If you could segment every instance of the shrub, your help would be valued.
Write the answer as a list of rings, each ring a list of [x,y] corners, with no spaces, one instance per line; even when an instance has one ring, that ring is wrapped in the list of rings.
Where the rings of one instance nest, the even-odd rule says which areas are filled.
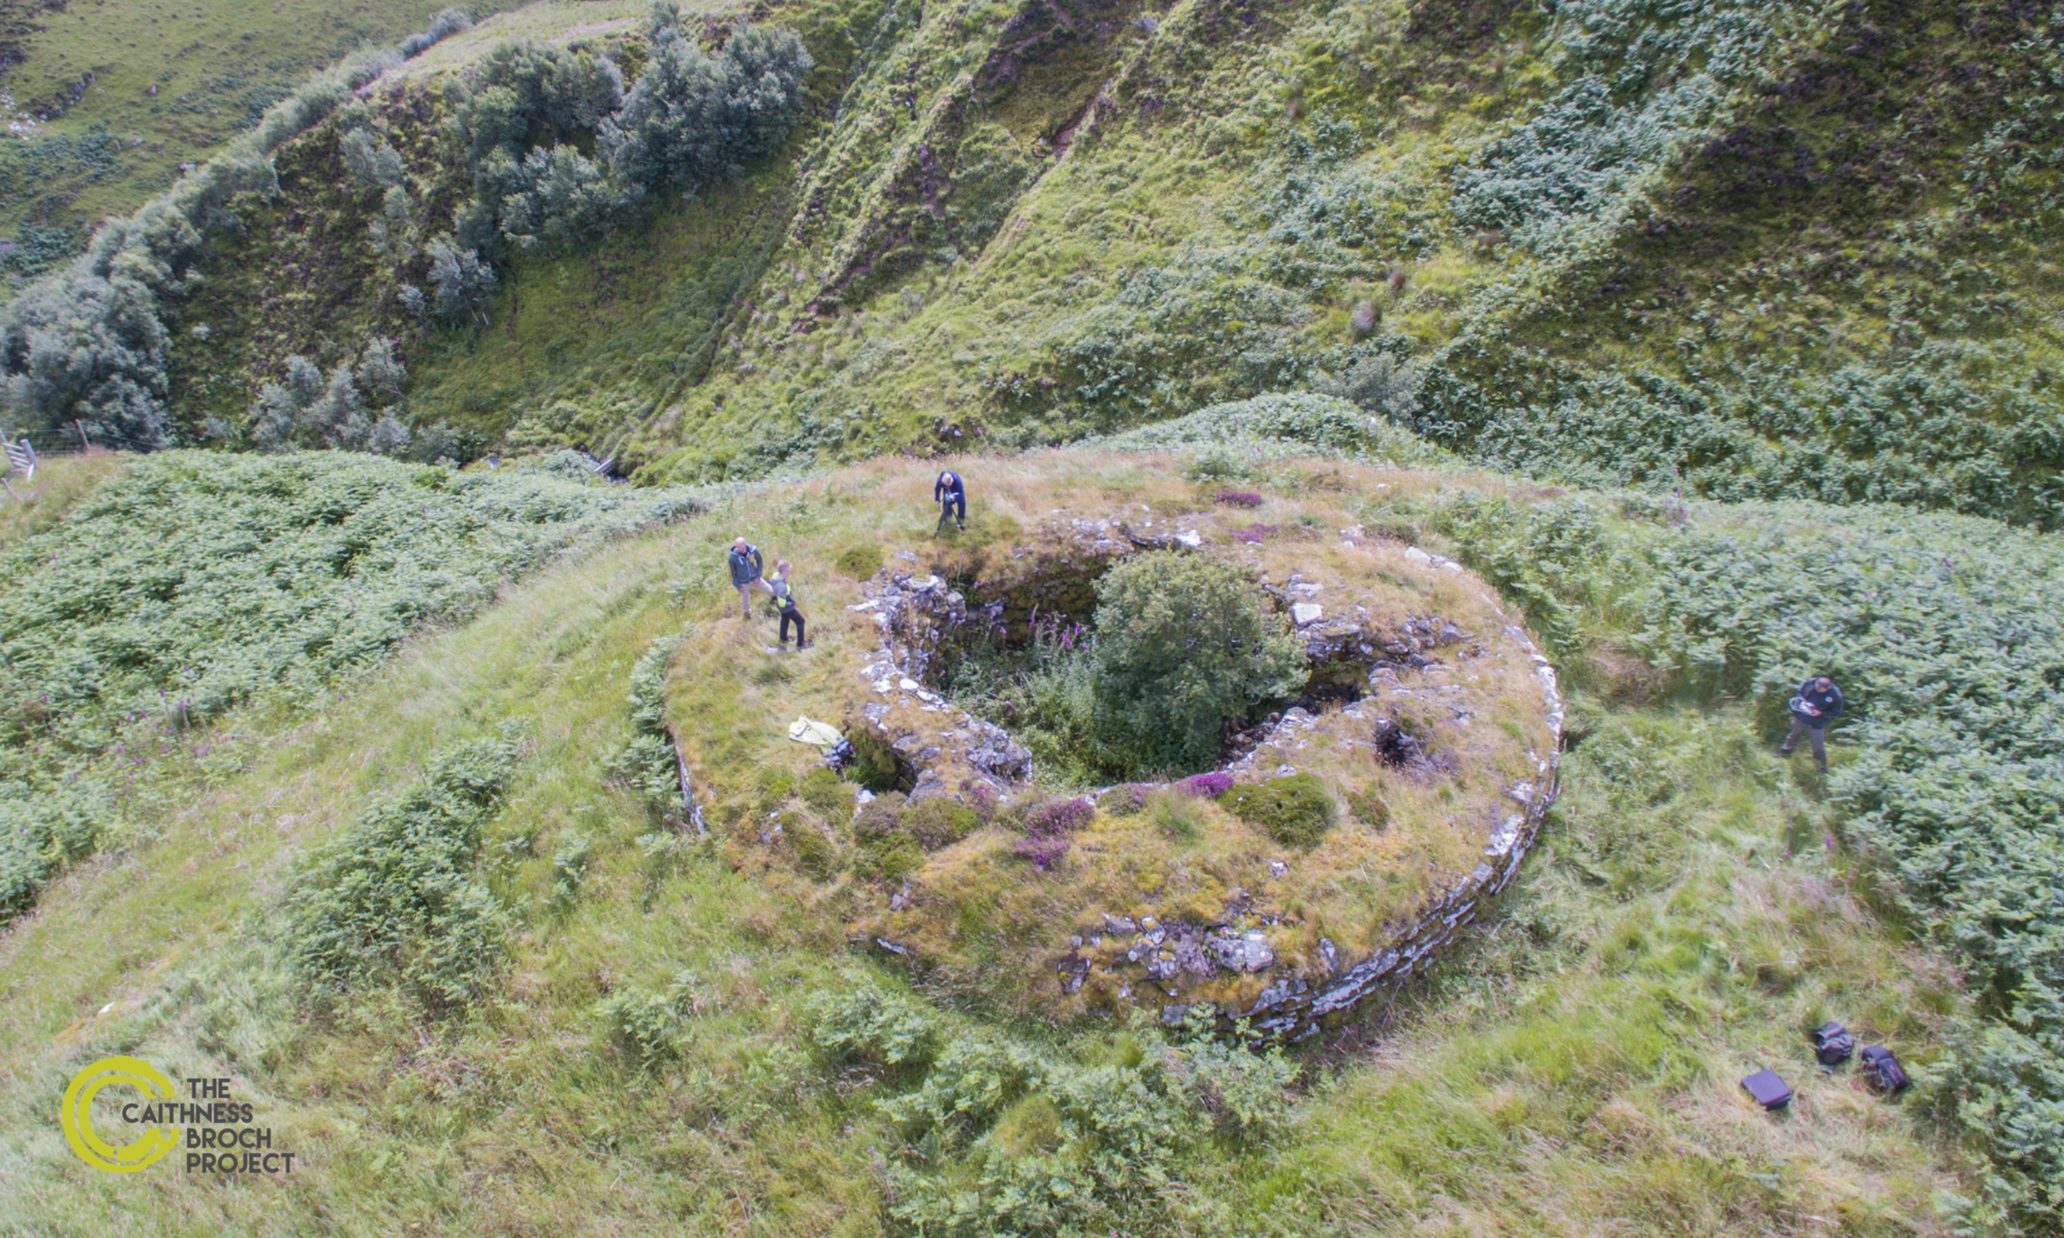
[[[637,795],[665,821],[677,828],[689,822],[695,806],[683,801],[677,751],[667,723],[665,695],[667,670],[685,635],[678,633],[654,638],[635,663],[630,677],[629,704],[633,735],[609,763],[610,778]]]
[[[437,758],[420,784],[367,812],[296,870],[283,903],[284,949],[291,968],[314,990],[333,997],[392,975],[434,1005],[460,1004],[475,997],[500,959],[508,914],[474,870],[482,825],[498,805],[517,758],[517,742],[505,737],[462,746]]]
[[[1218,799],[1234,786],[1234,776],[1224,771],[1212,771],[1191,776],[1174,784],[1174,788],[1184,794],[1196,798]]]
[[[869,541],[850,543],[839,549],[834,556],[833,565],[842,573],[856,580],[865,580],[881,570],[884,560],[883,551],[879,544]]]
[[[622,988],[596,1004],[596,1013],[613,1039],[644,1066],[652,1066],[677,1055],[691,999],[698,981],[691,974],[683,972],[663,992],[640,988]]]
[[[880,794],[862,806],[853,819],[852,829],[855,837],[864,843],[891,837],[901,830],[906,798],[900,791]]]
[[[1127,783],[1112,787],[1097,798],[1097,806],[1114,815],[1125,816],[1135,815],[1143,811],[1149,798],[1157,789],[1154,784],[1140,783]]]
[[[636,192],[611,179],[604,170],[570,144],[532,150],[522,161],[513,186],[500,205],[501,236],[522,249],[542,247],[561,251],[611,225],[637,198]]]
[[[1305,678],[1304,654],[1281,621],[1264,607],[1258,594],[1234,566],[1201,556],[1159,551],[1119,562],[1097,584],[1096,638],[1091,654],[1095,738],[1110,765],[1159,770],[1207,763],[1216,756],[1226,723],[1299,687]]]
[[[258,693],[286,703],[311,701],[340,681],[374,668],[423,622],[463,618],[490,599],[501,582],[538,564],[568,542],[671,518],[680,499],[516,470],[454,478],[430,468],[362,458],[266,457],[212,453],[172,453],[134,460],[73,507],[63,522],[0,550],[0,644],[0,808],[24,797],[36,808],[13,844],[0,830],[0,864],[10,875],[0,917],[17,912],[52,864],[91,843],[72,830],[74,791],[85,802],[100,792],[64,781],[70,767],[127,768],[166,739],[168,729],[204,724]]]
[[[461,8],[446,8],[435,15],[425,31],[408,36],[400,46],[400,53],[407,58],[413,58],[452,35],[470,29],[473,24],[471,16]]]
[[[812,1041],[826,1060],[835,1063],[862,1063],[891,1068],[922,1065],[932,1060],[941,1035],[936,1018],[927,1008],[905,994],[863,981],[840,989],[816,1001],[808,1015]]]
[[[1375,789],[1360,789],[1347,793],[1346,798],[1349,811],[1358,822],[1371,829],[1380,830],[1388,825],[1390,817],[1389,806]]]
[[[458,247],[450,233],[432,239],[427,250],[430,263],[427,277],[432,289],[434,313],[443,318],[475,317],[485,323],[486,309],[496,283],[494,268],[482,260],[476,249]]]
[[[1012,845],[1013,854],[1030,862],[1041,872],[1049,871],[1065,857],[1071,845],[1071,839],[1065,835],[1036,835],[1018,838]]]
[[[997,789],[992,783],[978,779],[964,780],[960,789],[963,800],[976,815],[979,822],[985,824],[996,818],[999,808],[999,798]]]
[[[784,820],[784,832],[799,868],[814,880],[827,881],[836,874],[840,859],[837,845],[815,820],[799,816],[791,816]]]
[[[979,828],[980,822],[974,810],[956,798],[940,795],[907,807],[902,816],[902,826],[927,850],[935,850],[959,841]]]
[[[354,128],[339,140],[339,152],[346,171],[361,192],[381,192],[399,185],[405,174],[405,167],[399,153],[382,137],[369,128]]]
[[[553,906],[562,908],[570,906],[577,899],[589,865],[591,844],[587,835],[570,831],[562,841],[552,860],[553,888],[551,899]]]
[[[1072,798],[1045,802],[1028,814],[1025,825],[1026,832],[1035,836],[1071,834],[1089,823],[1094,816],[1094,807],[1087,799]]]
[[[1221,505],[1248,508],[1259,507],[1264,499],[1258,492],[1226,489],[1218,491],[1214,500]]]
[[[816,815],[826,822],[834,824],[844,824],[854,816],[854,800],[853,787],[838,776],[837,772],[819,765],[807,771],[796,783],[795,793]]]
[[[905,1155],[893,1158],[891,1216],[914,1231],[952,1235],[1152,1232],[1165,1223],[1176,1198],[1189,1196],[1184,1171],[1207,1140],[1233,1149],[1279,1129],[1288,1115],[1295,1067],[1277,1047],[1261,1053],[1211,1039],[1193,1024],[1172,1033],[1138,1025],[1092,1063],[1050,1059],[1025,1046],[983,1034],[955,1037],[902,1091],[878,1102],[909,1143]]]
[[[1312,774],[1300,773],[1271,779],[1261,783],[1237,785],[1224,796],[1226,807],[1243,820],[1258,827],[1281,845],[1307,849],[1318,843],[1337,821],[1337,808],[1322,780]]]
[[[852,870],[861,878],[890,884],[898,883],[924,864],[925,851],[904,825],[906,797],[898,791],[878,796],[863,807],[853,821],[853,833],[857,843]]]
[[[35,788],[23,783],[0,783],[0,924],[31,907],[50,874],[63,862],[90,853],[112,807],[106,794],[95,782],[81,779]]]
[[[1177,1050],[1177,1073],[1186,1091],[1209,1116],[1218,1132],[1237,1140],[1251,1140],[1277,1131],[1287,1122],[1291,1108],[1290,1087],[1297,1075],[1297,1066],[1277,1044],[1257,1053],[1238,1041],[1221,1040],[1200,1031]]]
[[[1089,801],[1079,798],[1038,802],[1023,813],[1024,836],[1013,843],[1013,854],[1029,861],[1042,872],[1049,870],[1066,856],[1073,833],[1093,820],[1095,808]]]
[[[723,50],[710,56],[672,21],[661,18],[653,23],[651,57],[615,116],[602,124],[601,143],[613,166],[631,183],[654,191],[670,185],[690,187],[727,180],[784,140],[801,106],[803,78],[814,65],[796,36],[748,25],[736,30]]]
[[[1191,841],[1201,834],[1203,826],[1197,797],[1171,790],[1160,793],[1147,800],[1146,809],[1149,822],[1164,836],[1174,841]]]

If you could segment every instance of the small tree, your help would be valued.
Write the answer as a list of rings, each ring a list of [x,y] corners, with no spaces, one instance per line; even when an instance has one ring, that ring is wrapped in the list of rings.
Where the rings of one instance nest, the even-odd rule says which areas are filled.
[[[658,6],[651,23],[653,51],[650,61],[624,99],[619,113],[601,126],[601,144],[618,171],[632,184],[654,190],[667,185],[691,186],[726,179],[747,163],[780,145],[801,109],[803,80],[814,63],[795,35],[748,26],[736,32],[724,50],[711,57],[679,30],[670,6]]]
[[[294,355],[288,358],[285,367],[285,388],[296,412],[306,408],[322,396],[325,384],[321,369],[306,356]]]
[[[387,407],[399,400],[403,392],[405,368],[395,354],[393,339],[383,336],[368,337],[357,368],[358,385],[376,407]]]
[[[298,422],[304,406],[298,403],[289,387],[279,383],[265,383],[251,409],[251,436],[254,444],[260,451],[277,452],[292,450]]]
[[[450,319],[474,313],[484,318],[485,307],[495,285],[495,275],[492,267],[483,262],[475,250],[458,248],[447,234],[433,239],[428,250],[430,260],[429,279],[432,287],[436,312],[441,317]]]
[[[367,450],[383,455],[398,456],[406,450],[410,441],[410,432],[407,427],[391,410],[382,414],[371,428],[366,446]]]
[[[1091,655],[1094,708],[1092,731],[1103,761],[1112,766],[1166,771],[1208,763],[1216,756],[1226,722],[1297,689],[1306,677],[1303,654],[1294,638],[1235,567],[1203,556],[1160,551],[1123,561],[1098,582],[1095,643]]]
[[[356,450],[362,448],[371,426],[366,416],[364,400],[349,366],[339,365],[333,370],[322,398],[308,409],[305,422],[330,446]]]
[[[347,133],[340,141],[340,152],[347,171],[361,191],[382,191],[399,185],[406,171],[401,156],[390,144],[367,128],[358,128]]]

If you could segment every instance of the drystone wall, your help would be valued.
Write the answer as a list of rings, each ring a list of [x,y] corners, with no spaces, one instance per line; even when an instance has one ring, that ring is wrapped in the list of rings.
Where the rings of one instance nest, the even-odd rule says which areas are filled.
[[[1163,1018],[1173,1021],[1189,1012],[1178,982],[1222,974],[1280,975],[1243,1006],[1211,1008],[1228,1029],[1243,1024],[1253,1036],[1294,1040],[1310,1035],[1326,1020],[1407,982],[1470,925],[1516,874],[1556,795],[1564,711],[1556,673],[1522,629],[1508,622],[1496,636],[1517,646],[1531,662],[1552,736],[1546,753],[1530,752],[1535,775],[1505,789],[1512,809],[1493,829],[1480,862],[1383,943],[1319,943],[1325,976],[1290,974],[1262,928],[1235,926],[1245,908],[1231,907],[1219,922],[1200,924],[1106,915],[1100,932],[1074,937],[1053,964],[1063,993],[1076,992],[1094,967],[1132,969],[1138,978],[1120,991],[1164,992]],[[871,692],[862,719],[885,739],[913,778],[912,802],[943,794],[966,794],[976,782],[1003,794],[1023,786],[1031,777],[1030,755],[1001,728],[966,713],[929,686],[937,660],[969,625],[1000,622],[992,607],[974,607],[941,577],[892,566],[867,584],[863,601],[849,609],[872,619],[880,639],[861,670]],[[1314,683],[1365,679],[1372,696],[1345,706],[1333,720],[1369,729],[1381,740],[1380,689],[1399,690],[1398,676],[1438,668],[1440,651],[1471,639],[1459,627],[1436,616],[1414,616],[1387,628],[1352,608],[1328,615],[1321,583],[1296,577],[1268,590],[1288,612],[1314,670]],[[1111,562],[1142,550],[1199,546],[1197,534],[1179,527],[1156,531],[1113,521],[1073,520],[1046,532],[1040,551],[1021,547],[1013,576],[1027,581],[1054,572],[1092,582]],[[1266,777],[1290,771],[1300,746],[1336,739],[1311,711],[1292,709],[1255,736],[1225,772]],[[1463,574],[1460,564],[1412,546],[1404,557],[1433,570]],[[877,946],[900,956],[911,953],[898,943],[879,939]]]

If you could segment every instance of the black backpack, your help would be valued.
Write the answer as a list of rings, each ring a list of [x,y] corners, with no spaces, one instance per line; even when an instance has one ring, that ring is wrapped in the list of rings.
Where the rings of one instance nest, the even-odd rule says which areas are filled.
[[[1888,1095],[1896,1093],[1908,1086],[1910,1079],[1890,1049],[1883,1046],[1870,1046],[1862,1049],[1862,1074],[1867,1083],[1875,1090]]]
[[[1835,1067],[1848,1060],[1855,1049],[1855,1039],[1844,1026],[1837,1022],[1830,1021],[1813,1030],[1811,1036],[1817,1060],[1824,1066]]]

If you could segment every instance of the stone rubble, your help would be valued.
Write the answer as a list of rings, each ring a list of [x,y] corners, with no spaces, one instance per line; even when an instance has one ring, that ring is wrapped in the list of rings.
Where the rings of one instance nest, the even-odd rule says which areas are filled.
[[[913,773],[912,802],[957,791],[971,777],[1006,792],[1031,780],[1031,754],[999,726],[971,716],[925,686],[943,646],[970,622],[998,622],[1002,604],[971,610],[964,596],[939,577],[892,566],[867,584],[864,600],[848,609],[871,618],[880,641],[861,670],[873,697],[860,711]],[[1438,761],[1413,749],[1383,705],[1391,699],[1440,698],[1462,690],[1449,671],[1482,651],[1458,625],[1434,615],[1411,616],[1391,629],[1379,629],[1362,607],[1345,604],[1330,617],[1318,598],[1325,586],[1294,573],[1284,585],[1262,587],[1285,606],[1315,671],[1313,680],[1351,689],[1349,703],[1322,716],[1296,706],[1284,711],[1226,771],[1237,774],[1296,772],[1299,753],[1318,740],[1379,749],[1396,743],[1438,777]],[[1496,823],[1477,868],[1419,911],[1404,929],[1353,963],[1331,939],[1320,939],[1321,982],[1286,975],[1268,983],[1245,1009],[1215,1009],[1222,1022],[1244,1019],[1262,1035],[1295,1040],[1315,1033],[1320,1021],[1405,982],[1478,916],[1484,901],[1500,892],[1515,874],[1555,796],[1564,711],[1555,673],[1520,627],[1508,623],[1499,634],[1530,656],[1554,738],[1546,756],[1533,752],[1536,774],[1507,789],[1516,810]],[[1172,1000],[1189,984],[1223,974],[1263,975],[1281,962],[1267,932],[1245,913],[1244,896],[1215,924],[1159,923],[1155,917],[1104,913],[1100,933],[1076,937],[1055,964],[1062,993],[1077,994],[1102,963],[1085,948],[1136,970],[1141,980]],[[1015,548],[1014,560],[1045,553],[1064,569],[1092,581],[1112,561],[1143,550],[1201,546],[1196,530],[1156,531],[1152,519],[1129,522],[1077,519],[1053,521],[1059,552]],[[1404,558],[1441,572],[1461,573],[1460,563],[1409,545]],[[1122,1001],[1144,989],[1115,975],[1113,989]],[[909,948],[877,936],[875,945],[899,955]],[[1191,1004],[1171,1000],[1162,1010],[1178,1017]],[[1270,877],[1286,875],[1288,864],[1270,860]],[[1467,726],[1472,715],[1456,706],[1455,725]],[[908,888],[893,896],[891,907],[908,905]],[[1364,536],[1359,526],[1341,532],[1352,543]],[[916,555],[900,551],[895,558],[914,565]]]

